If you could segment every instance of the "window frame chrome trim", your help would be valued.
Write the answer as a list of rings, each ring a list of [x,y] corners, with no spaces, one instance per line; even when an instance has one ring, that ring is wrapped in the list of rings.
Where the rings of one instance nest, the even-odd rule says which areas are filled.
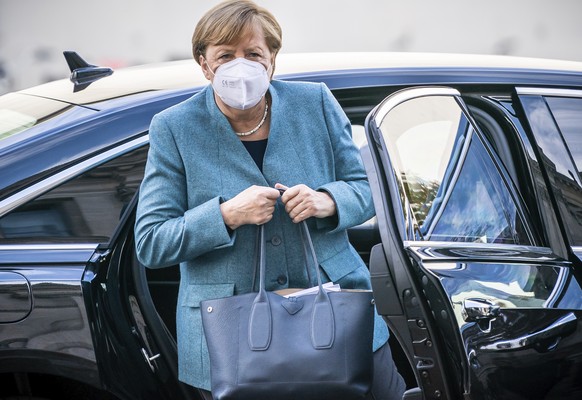
[[[549,96],[572,97],[577,97],[582,98],[582,90],[574,89],[545,88],[525,87],[516,87],[516,93],[519,95],[532,95]]]
[[[430,241],[404,240],[403,243],[403,247],[413,249],[419,248],[436,247],[446,249],[468,248],[486,250],[495,250],[523,252],[529,252],[547,255],[549,260],[555,260],[556,256],[550,247],[542,246],[525,245],[515,244],[486,243],[470,242]]]
[[[58,251],[68,250],[75,251],[84,250],[91,251],[95,251],[99,245],[98,243],[73,243],[69,244],[0,244],[0,252],[5,251],[49,251],[53,250]]]
[[[127,153],[148,143],[150,134],[146,134],[88,159],[53,175],[22,190],[1,201],[0,202],[0,218],[16,208],[33,199],[47,192],[65,182],[95,167],[116,157]]]
[[[460,97],[461,95],[458,90],[451,88],[439,86],[433,87],[422,87],[410,89],[405,89],[401,92],[397,92],[389,97],[379,105],[378,109],[374,117],[374,121],[378,129],[379,129],[385,116],[395,107],[404,102],[415,98],[433,96],[445,96]]]
[[[439,257],[428,255],[427,249],[450,250],[461,249],[483,251],[491,251],[498,253],[494,263],[503,263],[508,262],[513,263],[528,260],[537,264],[564,267],[571,265],[568,261],[561,258],[554,253],[551,248],[543,246],[539,246],[508,244],[490,243],[460,242],[446,242],[440,241],[428,242],[416,241],[403,241],[403,246],[405,250],[412,252],[422,261],[422,265],[426,267],[435,263],[461,260],[465,260],[468,258],[462,255],[447,257]],[[475,262],[492,261],[487,256],[479,257],[477,256],[471,259]],[[536,257],[525,257],[521,256],[528,253],[535,254]],[[500,258],[503,252],[507,254],[505,258]]]
[[[566,287],[567,279],[571,273],[568,269],[564,268],[560,268],[558,274],[556,281],[556,283],[552,289],[546,300],[543,304],[543,308],[554,308],[554,307],[558,301],[558,296],[563,293]]]

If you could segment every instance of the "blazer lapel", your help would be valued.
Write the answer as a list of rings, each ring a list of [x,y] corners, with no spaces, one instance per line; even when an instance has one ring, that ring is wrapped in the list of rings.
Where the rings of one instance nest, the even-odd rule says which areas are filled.
[[[211,117],[212,127],[210,135],[216,135],[216,139],[218,144],[218,158],[217,162],[219,169],[217,177],[220,180],[224,195],[231,198],[252,185],[259,185],[266,186],[268,184],[261,172],[239,138],[237,137],[224,114],[220,111],[214,100],[214,93],[211,86],[207,87],[206,100],[207,108]]]
[[[297,136],[293,134],[289,120],[293,118],[293,110],[285,109],[281,101],[281,95],[272,84],[269,89],[272,101],[269,139],[263,163],[263,174],[269,186],[273,187],[275,183],[280,183],[289,187],[301,183],[307,182],[305,169],[301,162],[301,158],[297,152],[297,147],[293,141]]]

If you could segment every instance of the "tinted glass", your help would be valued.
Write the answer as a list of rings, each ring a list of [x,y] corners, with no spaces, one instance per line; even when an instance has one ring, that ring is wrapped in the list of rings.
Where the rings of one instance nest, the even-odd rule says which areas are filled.
[[[531,244],[521,228],[521,220],[518,214],[516,205],[503,180],[478,137],[474,134],[456,179],[447,193],[443,189],[443,198],[448,194],[448,199],[443,199],[443,207],[434,209],[443,213],[433,219],[431,214],[422,228],[423,233],[428,234],[430,240],[453,241],[464,241],[488,243]]]
[[[136,192],[143,177],[147,153],[147,146],[111,160],[63,184],[0,218],[0,243],[98,243],[108,241],[114,231],[125,208]]]
[[[582,99],[576,98],[544,97],[558,126],[563,139],[567,146],[572,157],[573,166],[570,162],[571,167],[558,179],[554,181],[558,194],[563,205],[562,212],[565,216],[564,221],[568,229],[569,239],[572,245],[577,246],[582,246],[582,232],[581,228],[582,214],[582,188],[581,184],[582,178]],[[576,171],[571,171],[575,167]]]
[[[445,97],[424,97],[405,102],[392,109],[382,122],[381,129],[394,167],[400,175],[403,194],[403,211],[405,215],[409,215],[409,209],[413,212],[417,225],[422,226],[437,194],[438,189],[445,176],[449,158],[453,157],[454,142],[457,130],[460,124],[461,112],[454,99]]]
[[[571,153],[577,168],[578,174],[582,174],[582,99],[576,98],[569,98],[547,97],[546,100],[548,104]]]
[[[471,126],[454,98],[449,96],[419,97],[400,104],[391,110],[383,120],[381,128],[394,167],[400,179],[403,212],[414,235],[411,239],[419,240],[522,244],[531,244],[514,198],[496,164]]]
[[[73,106],[70,104],[41,97],[31,96],[24,95],[20,93],[10,93],[0,97],[0,149],[6,147],[40,133],[40,131],[33,129],[41,124],[44,126],[42,133],[54,126],[61,126],[84,115],[95,113],[95,111],[85,108]]]

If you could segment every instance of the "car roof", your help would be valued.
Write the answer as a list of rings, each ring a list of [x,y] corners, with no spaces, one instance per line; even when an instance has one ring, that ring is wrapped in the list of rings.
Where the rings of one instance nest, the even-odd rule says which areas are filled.
[[[279,54],[276,63],[276,77],[292,79],[296,77],[305,78],[323,73],[335,72],[339,74],[348,71],[372,69],[410,69],[478,69],[482,71],[489,70],[519,70],[574,73],[582,75],[582,62],[504,56],[433,53],[411,53],[370,52],[366,53],[311,53]],[[20,93],[50,98],[77,105],[87,105],[114,98],[140,93],[162,90],[183,89],[197,87],[208,84],[199,67],[193,60],[157,63],[119,69],[112,75],[94,82],[87,89],[76,92],[72,92],[73,84],[65,79],[23,90]]]

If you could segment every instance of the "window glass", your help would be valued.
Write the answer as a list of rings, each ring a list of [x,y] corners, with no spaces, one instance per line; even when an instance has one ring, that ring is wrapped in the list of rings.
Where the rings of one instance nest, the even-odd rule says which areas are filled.
[[[572,165],[566,169],[553,181],[554,191],[558,198],[564,222],[566,226],[570,242],[573,246],[582,246],[582,188],[581,184],[582,178],[582,99],[578,98],[544,97],[557,124],[563,139],[567,146],[572,157],[573,165],[568,161],[567,165]],[[578,171],[571,171],[574,167]]]
[[[527,236],[521,228],[521,220],[517,212],[517,208],[510,193],[483,145],[477,136],[473,135],[472,139],[455,181],[450,186],[448,196],[438,210],[441,214],[427,220],[420,231],[429,236],[430,240],[451,241],[463,241],[489,243],[530,244]]]
[[[382,122],[381,130],[394,168],[400,180],[403,213],[408,224],[408,232],[414,232],[409,239],[418,240],[524,244],[531,244],[529,237],[526,233],[516,203],[501,174],[478,136],[471,126],[454,98],[450,96],[431,96],[415,98],[399,104],[389,112]]]
[[[547,97],[546,100],[571,153],[577,168],[578,174],[582,174],[582,99],[578,98],[569,98]]]
[[[71,104],[42,97],[24,95],[20,93],[10,93],[0,97],[0,148],[25,140],[41,132],[34,128],[40,124],[44,125],[43,133],[52,126],[60,126],[70,121],[85,115],[95,113],[95,111],[85,108],[72,106]]]
[[[403,211],[405,215],[409,214],[409,205],[412,210],[418,224],[422,225],[428,212],[431,208],[439,187],[444,178],[447,162],[451,157],[454,142],[461,115],[460,109],[452,98],[424,97],[405,102],[392,109],[384,119],[381,128],[393,165],[400,175],[403,193]]]
[[[0,243],[98,243],[108,241],[115,229],[126,206],[137,191],[143,177],[147,153],[147,145],[111,160],[86,172],[3,216],[0,220]]]

